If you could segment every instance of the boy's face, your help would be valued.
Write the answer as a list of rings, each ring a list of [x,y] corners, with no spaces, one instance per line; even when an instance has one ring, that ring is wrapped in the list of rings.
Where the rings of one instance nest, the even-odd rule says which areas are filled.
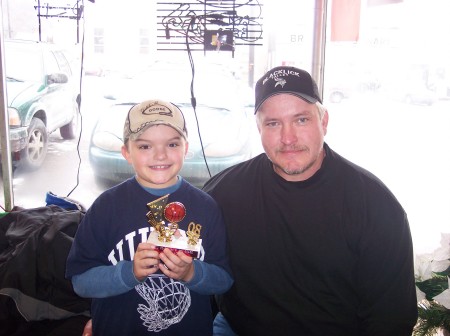
[[[129,140],[127,145],[122,146],[122,155],[134,168],[138,182],[145,187],[156,188],[163,188],[171,186],[177,182],[177,175],[181,169],[188,149],[188,143],[176,130],[169,126],[163,125],[150,126],[136,141]]]

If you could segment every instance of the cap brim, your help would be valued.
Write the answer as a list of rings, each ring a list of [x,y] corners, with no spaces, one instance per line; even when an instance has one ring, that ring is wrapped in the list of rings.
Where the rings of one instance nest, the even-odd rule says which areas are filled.
[[[295,92],[283,91],[281,92],[276,92],[268,96],[263,100],[256,106],[255,105],[255,109],[254,113],[256,113],[264,103],[266,100],[276,95],[283,94],[289,94],[297,97],[311,104],[314,104],[319,100],[315,98],[308,95],[302,94]]]

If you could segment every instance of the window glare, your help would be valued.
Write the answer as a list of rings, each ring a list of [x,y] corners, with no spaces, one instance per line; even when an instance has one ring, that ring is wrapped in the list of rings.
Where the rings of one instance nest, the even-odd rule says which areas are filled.
[[[192,55],[193,69],[187,51],[158,51],[157,1],[135,0],[126,3],[116,0],[98,0],[86,3],[78,34],[85,34],[77,41],[77,20],[57,19],[43,20],[41,28],[32,5],[6,0],[7,8],[3,13],[5,39],[39,39],[64,45],[66,64],[70,62],[72,75],[69,83],[76,93],[80,86],[81,61],[84,70],[81,85],[81,139],[64,140],[59,130],[49,135],[48,151],[42,166],[38,170],[26,171],[19,166],[14,171],[13,189],[15,205],[26,208],[44,206],[46,193],[50,191],[61,196],[68,196],[88,207],[99,194],[109,187],[130,176],[131,172],[120,153],[124,116],[133,102],[150,98],[162,98],[173,101],[188,113],[187,122],[191,146],[187,156],[187,165],[181,173],[191,177],[194,184],[201,186],[208,173],[199,149],[202,142],[207,151],[210,169],[214,174],[231,164],[245,160],[262,152],[253,114],[253,88],[256,81],[269,68],[280,65],[292,65],[310,71],[316,66],[313,56],[316,1],[283,0],[262,2],[262,38],[259,45],[236,44],[234,53],[222,50],[194,51]],[[450,0],[403,0],[377,5],[375,1],[361,1],[361,8],[351,15],[332,7],[334,1],[328,1],[325,58],[323,70],[323,102],[329,113],[328,132],[325,139],[332,149],[348,159],[372,172],[384,182],[404,207],[408,215],[416,253],[428,252],[439,245],[440,233],[450,231],[450,161],[448,128],[450,123],[450,44],[445,42],[449,32]],[[39,78],[42,65],[35,57],[25,60],[22,52],[10,57],[7,49],[6,75],[18,79]],[[193,93],[197,99],[199,120],[197,125],[190,103]],[[101,142],[102,146],[91,148],[91,138]],[[95,136],[95,126],[98,120],[100,125]],[[194,74],[193,91],[189,88]],[[8,85],[8,94],[13,92],[12,86]],[[3,192],[0,203],[5,204]]]

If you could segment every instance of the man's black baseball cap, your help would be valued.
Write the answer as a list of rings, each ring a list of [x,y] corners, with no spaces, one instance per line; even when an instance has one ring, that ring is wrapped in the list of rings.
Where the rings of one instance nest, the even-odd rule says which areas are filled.
[[[298,68],[287,66],[279,66],[270,70],[262,77],[257,82],[255,88],[255,114],[267,99],[275,95],[283,93],[287,94],[291,94],[300,98],[312,104],[316,103],[318,101],[322,103],[316,82],[314,80],[309,73],[304,70]]]

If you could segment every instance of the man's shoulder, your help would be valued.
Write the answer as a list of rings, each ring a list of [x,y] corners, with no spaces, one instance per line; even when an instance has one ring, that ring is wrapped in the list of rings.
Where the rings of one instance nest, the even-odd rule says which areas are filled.
[[[215,203],[214,199],[205,191],[193,185],[184,179],[183,178],[183,183],[181,188],[178,189],[178,192],[182,193],[185,197],[189,198],[191,201],[202,202],[202,203],[207,202],[211,202]]]
[[[346,181],[355,188],[360,188],[362,193],[364,191],[374,196],[380,195],[380,197],[389,196],[385,199],[395,198],[388,186],[376,175],[369,170],[341,156],[335,152],[331,151],[333,157],[334,163],[333,169],[339,178],[340,181]]]
[[[206,182],[202,190],[208,193],[210,193],[215,189],[219,187],[229,187],[232,185],[238,185],[243,183],[248,180],[249,177],[255,175],[261,166],[267,160],[267,156],[263,153],[253,158],[230,167],[222,171],[214,176]]]

